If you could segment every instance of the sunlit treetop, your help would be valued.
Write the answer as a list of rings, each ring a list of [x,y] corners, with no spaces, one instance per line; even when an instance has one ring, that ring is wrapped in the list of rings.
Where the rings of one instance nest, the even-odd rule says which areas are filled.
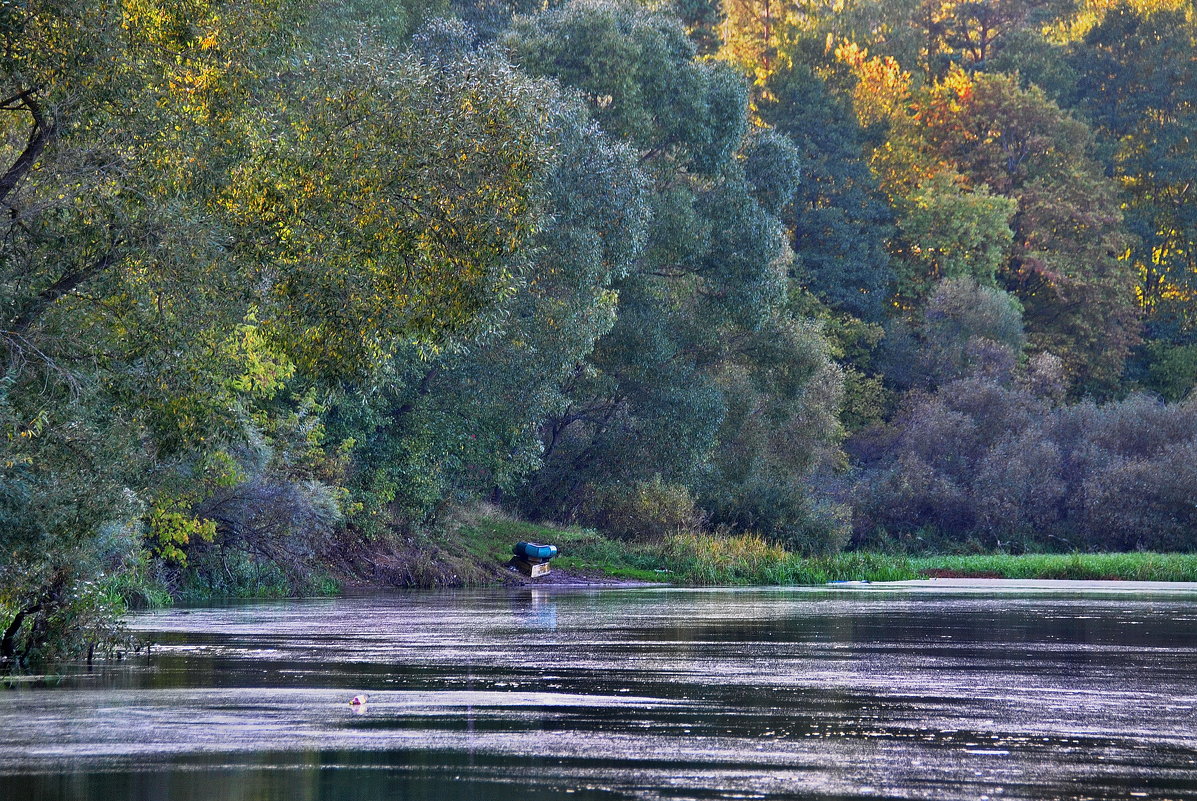
[[[249,155],[236,169],[222,202],[238,230],[238,251],[252,260],[270,305],[262,309],[265,329],[304,371],[334,375],[365,369],[403,340],[438,346],[454,335],[467,335],[482,313],[514,288],[503,262],[534,229],[532,201],[547,158],[537,132],[544,116],[535,84],[494,60],[478,59],[457,64],[452,70],[435,70],[410,57],[355,55],[352,59],[324,58],[293,76],[254,110],[266,125],[248,133]]]

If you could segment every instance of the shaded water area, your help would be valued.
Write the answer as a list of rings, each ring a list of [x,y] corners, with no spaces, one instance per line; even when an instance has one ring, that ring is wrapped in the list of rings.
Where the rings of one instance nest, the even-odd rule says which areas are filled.
[[[950,798],[1100,799],[1197,798],[1197,587],[1073,586],[1047,592],[1034,585],[1006,589],[927,586],[722,590],[644,589],[524,589],[406,594],[169,610],[136,616],[131,626],[157,642],[151,657],[72,674],[56,687],[0,690],[0,799],[517,799]],[[347,702],[364,691],[370,702],[356,711]]]

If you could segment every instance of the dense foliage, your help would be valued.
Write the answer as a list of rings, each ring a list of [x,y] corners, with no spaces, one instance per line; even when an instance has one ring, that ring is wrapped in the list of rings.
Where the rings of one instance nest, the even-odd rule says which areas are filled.
[[[20,667],[126,643],[114,621],[124,605],[183,594],[311,591],[371,555],[433,540],[448,506],[483,497],[533,518],[580,522],[628,539],[705,543],[725,534],[809,555],[859,546],[988,550],[1194,549],[1197,502],[1197,306],[1197,23],[1191,2],[1058,0],[641,3],[630,0],[515,1],[31,0],[0,7],[0,448],[0,663]]]

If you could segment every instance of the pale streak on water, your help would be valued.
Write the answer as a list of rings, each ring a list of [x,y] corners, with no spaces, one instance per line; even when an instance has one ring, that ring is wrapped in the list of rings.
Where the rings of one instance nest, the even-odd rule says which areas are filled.
[[[928,585],[738,590],[625,589],[571,590],[532,589],[406,594],[169,610],[136,616],[130,625],[157,643],[149,660],[138,658],[90,673],[80,668],[58,687],[0,691],[0,799],[296,799],[483,799],[602,798],[667,799],[813,798],[1024,799],[1197,799],[1197,585],[1001,585],[940,582]],[[355,712],[347,701],[362,691],[370,695],[366,709]]]

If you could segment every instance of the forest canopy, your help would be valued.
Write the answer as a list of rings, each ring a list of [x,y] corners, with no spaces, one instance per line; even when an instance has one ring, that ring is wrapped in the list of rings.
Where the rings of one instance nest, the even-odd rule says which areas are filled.
[[[584,524],[621,539],[652,539],[683,531],[757,535],[804,555],[854,548],[977,550],[1195,549],[1197,428],[1197,20],[1192,4],[1167,0],[815,0],[779,4],[756,0],[501,2],[494,0],[188,0],[31,0],[0,7],[0,427],[0,663],[21,665],[71,656],[111,640],[120,609],[167,595],[311,591],[332,566],[437,540],[448,509],[482,499],[532,519]]]

